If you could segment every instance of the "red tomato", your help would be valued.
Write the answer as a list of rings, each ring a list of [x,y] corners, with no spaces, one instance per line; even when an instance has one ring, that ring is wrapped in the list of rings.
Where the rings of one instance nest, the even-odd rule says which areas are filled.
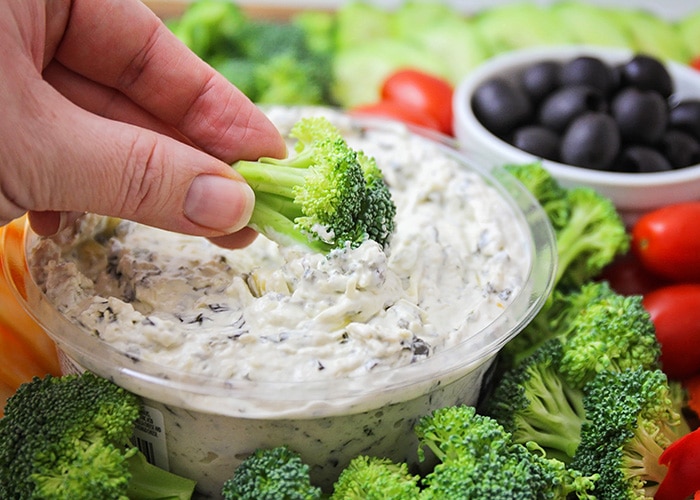
[[[634,225],[632,229],[632,249],[646,268],[662,277],[678,282],[700,282],[700,225],[698,221],[700,217],[700,201],[674,204],[650,212],[642,216]]]
[[[616,257],[614,261],[603,269],[598,279],[607,281],[613,290],[622,295],[643,295],[653,290],[669,283],[665,280],[653,274],[645,268],[634,253],[628,252],[626,254]]]
[[[656,330],[656,335],[661,347],[661,362],[664,372],[672,379],[685,379],[700,372],[700,284],[676,284],[662,287],[650,292],[643,297],[643,305],[648,311]]]
[[[431,115],[423,112],[419,110],[408,107],[400,103],[392,101],[380,101],[374,104],[362,105],[351,109],[350,113],[356,116],[371,116],[391,119],[400,121],[404,123],[415,125],[433,130],[440,131],[440,126],[437,120]]]
[[[452,107],[453,87],[449,82],[433,75],[413,69],[400,69],[388,76],[381,88],[382,101],[393,101],[435,117],[439,125],[438,130],[447,135],[453,135],[453,114]]]

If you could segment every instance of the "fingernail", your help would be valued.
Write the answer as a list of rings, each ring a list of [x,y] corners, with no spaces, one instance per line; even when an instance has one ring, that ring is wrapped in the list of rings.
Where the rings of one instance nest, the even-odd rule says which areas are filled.
[[[203,174],[195,178],[190,187],[185,201],[184,212],[186,217],[196,224],[213,229],[220,230],[226,233],[231,233],[242,229],[247,223],[253,210],[254,196],[252,189],[243,181],[238,181],[219,176]]]

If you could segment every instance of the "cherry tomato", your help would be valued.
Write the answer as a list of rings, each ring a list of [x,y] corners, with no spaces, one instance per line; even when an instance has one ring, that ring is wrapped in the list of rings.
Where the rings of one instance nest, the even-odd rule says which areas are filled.
[[[438,130],[447,135],[453,135],[453,112],[452,107],[453,87],[449,82],[433,75],[413,69],[400,69],[388,76],[383,83],[381,90],[382,101],[392,101],[417,110],[434,117],[438,123]]]
[[[700,225],[698,221],[700,217],[700,201],[674,204],[650,212],[639,218],[632,228],[632,249],[646,268],[662,277],[678,282],[700,282]]]
[[[655,275],[645,268],[634,253],[628,251],[626,254],[616,257],[614,261],[603,269],[598,279],[603,280],[608,282],[613,290],[622,295],[643,295],[653,290],[669,283],[669,282]]]
[[[656,330],[656,335],[661,347],[661,367],[670,379],[685,379],[700,372],[700,284],[674,284],[659,288],[643,296],[643,304],[649,313]]]
[[[418,126],[438,131],[440,130],[440,126],[437,120],[431,115],[419,110],[408,107],[398,102],[382,100],[376,103],[358,106],[349,111],[356,116],[371,116],[391,119]]]

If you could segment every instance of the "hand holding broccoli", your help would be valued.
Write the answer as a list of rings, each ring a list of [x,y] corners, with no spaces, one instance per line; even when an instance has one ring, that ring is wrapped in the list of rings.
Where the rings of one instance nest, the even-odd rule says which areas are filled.
[[[292,154],[284,159],[264,157],[256,161],[237,161],[233,166],[249,183],[256,195],[256,201],[250,221],[251,226],[272,240],[284,245],[299,243],[317,251],[326,252],[335,248],[356,247],[369,238],[383,246],[387,244],[394,227],[395,208],[389,190],[375,161],[360,151],[353,150],[342,137],[340,132],[328,119],[319,116],[301,118],[293,127],[290,134],[297,141]]]

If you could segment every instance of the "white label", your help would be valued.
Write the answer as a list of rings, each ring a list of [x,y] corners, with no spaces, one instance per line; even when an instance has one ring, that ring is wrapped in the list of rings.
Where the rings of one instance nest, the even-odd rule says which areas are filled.
[[[147,458],[148,462],[169,472],[169,466],[163,416],[161,412],[154,408],[144,405],[141,414],[135,424],[135,429],[133,435],[133,440],[134,444]]]

